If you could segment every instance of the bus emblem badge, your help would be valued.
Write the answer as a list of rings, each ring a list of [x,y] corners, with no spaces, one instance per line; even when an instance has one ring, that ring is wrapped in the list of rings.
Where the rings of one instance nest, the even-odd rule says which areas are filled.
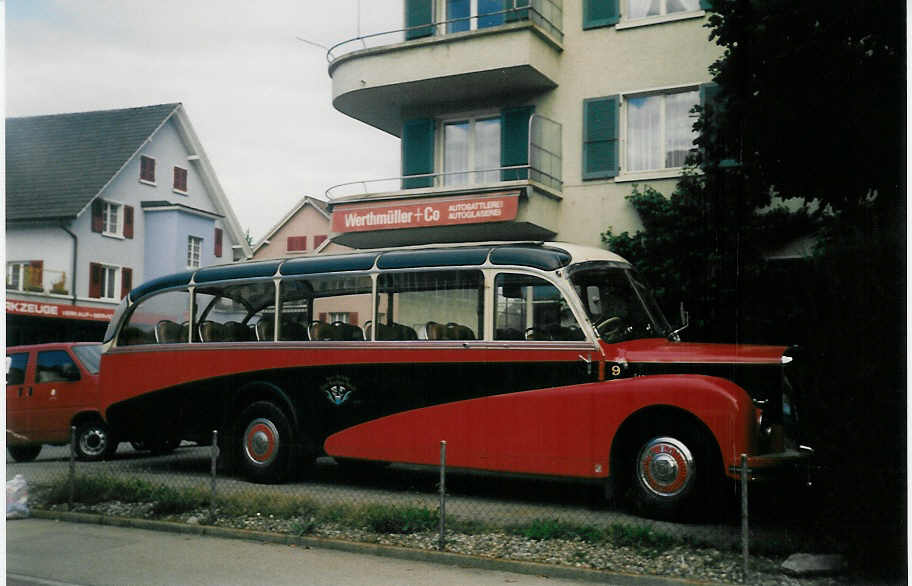
[[[336,406],[340,406],[348,400],[355,389],[347,377],[331,377],[323,386],[322,389],[326,394],[329,401]]]

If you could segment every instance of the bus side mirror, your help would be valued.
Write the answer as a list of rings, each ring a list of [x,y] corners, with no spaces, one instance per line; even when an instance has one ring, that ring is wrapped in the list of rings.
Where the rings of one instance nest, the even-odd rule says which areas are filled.
[[[679,309],[681,321],[681,326],[671,332],[668,336],[668,340],[679,342],[680,340],[680,336],[679,334],[689,326],[689,313],[685,310],[683,300],[680,304]]]

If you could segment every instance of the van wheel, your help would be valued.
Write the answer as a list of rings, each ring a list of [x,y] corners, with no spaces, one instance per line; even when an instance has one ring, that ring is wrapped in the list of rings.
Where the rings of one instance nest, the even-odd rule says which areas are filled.
[[[291,454],[294,439],[291,425],[282,410],[270,401],[259,401],[251,404],[243,410],[238,418],[235,437],[238,444],[238,464],[243,475],[252,481],[262,483],[279,483],[284,481],[290,472]]]
[[[8,451],[12,458],[17,462],[30,462],[36,459],[42,448],[42,444],[37,445],[7,446]]]
[[[644,434],[637,443],[631,467],[630,493],[635,509],[648,516],[663,519],[681,519],[700,515],[707,498],[713,493],[713,488],[719,484],[718,472],[709,444],[701,434],[688,426],[675,429],[666,435]]]
[[[103,422],[94,421],[81,424],[77,426],[76,435],[76,444],[75,449],[77,458],[86,461],[96,461],[104,459],[110,456],[116,451],[117,443],[113,439],[107,426]]]

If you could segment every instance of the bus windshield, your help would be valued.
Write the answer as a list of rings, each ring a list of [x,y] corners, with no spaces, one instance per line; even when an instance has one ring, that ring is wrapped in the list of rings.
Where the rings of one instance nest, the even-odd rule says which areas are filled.
[[[649,289],[642,280],[632,269],[611,264],[592,263],[574,272],[570,278],[590,320],[595,327],[599,335],[605,342],[614,343],[633,339],[662,337],[667,336],[671,328]]]

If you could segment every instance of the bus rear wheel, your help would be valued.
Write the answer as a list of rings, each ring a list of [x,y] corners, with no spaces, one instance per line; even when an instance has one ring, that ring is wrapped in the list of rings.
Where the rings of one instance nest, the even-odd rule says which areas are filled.
[[[280,483],[288,477],[291,460],[291,453],[294,441],[292,427],[283,411],[273,403],[268,401],[257,401],[246,407],[241,413],[237,421],[238,465],[241,473],[252,481],[262,483]]]

